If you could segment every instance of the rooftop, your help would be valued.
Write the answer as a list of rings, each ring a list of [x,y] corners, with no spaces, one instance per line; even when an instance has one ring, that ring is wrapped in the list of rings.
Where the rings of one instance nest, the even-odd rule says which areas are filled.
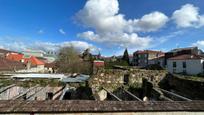
[[[0,57],[0,70],[3,71],[13,71],[14,69],[19,70],[20,69],[24,69],[25,67],[25,65],[19,62],[15,61],[13,61],[3,58]]]
[[[199,55],[195,55],[186,54],[182,55],[176,56],[168,59],[173,60],[191,60],[200,59],[204,59],[204,57]]]
[[[15,100],[7,101],[1,100],[0,103],[0,113],[67,113],[88,112],[153,112],[180,111],[190,111],[194,112],[199,111],[204,111],[204,102],[202,101],[190,101],[170,102],[148,102],[128,101],[89,101],[81,100],[67,101],[65,100],[61,101],[57,100],[43,101],[27,101]]]
[[[188,50],[197,49],[197,47],[187,47],[185,48],[177,48],[170,51],[171,52],[176,52],[184,50]]]
[[[6,55],[8,53],[12,53],[12,52],[16,53],[16,52],[4,49],[0,49],[0,53]]]
[[[139,50],[134,53],[141,54],[148,54],[146,53],[150,54],[148,53],[154,53],[165,54],[161,51],[149,50]]]

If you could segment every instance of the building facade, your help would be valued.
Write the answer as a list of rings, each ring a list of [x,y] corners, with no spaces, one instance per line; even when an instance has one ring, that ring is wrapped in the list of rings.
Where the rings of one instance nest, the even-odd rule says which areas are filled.
[[[137,51],[133,53],[133,63],[132,61],[133,66],[139,66],[144,67],[148,65],[150,60],[152,60],[152,59],[160,57],[164,55],[164,53],[160,51],[146,50],[142,51]]]
[[[177,56],[186,54],[195,55],[199,55],[199,51],[198,47],[189,47],[185,48],[177,48],[165,53],[165,65],[167,65],[167,59],[169,59],[169,58]]]
[[[178,73],[191,75],[195,75],[199,74],[204,73],[204,57],[202,57],[198,55],[194,55],[184,54],[185,55],[176,56],[168,59],[167,62],[167,68],[168,72],[173,73]]]

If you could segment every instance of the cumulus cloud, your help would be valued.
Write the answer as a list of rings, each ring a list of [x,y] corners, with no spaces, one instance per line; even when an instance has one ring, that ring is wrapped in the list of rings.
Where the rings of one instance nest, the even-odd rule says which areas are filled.
[[[141,19],[128,20],[128,25],[131,32],[134,31],[143,31],[145,32],[156,31],[164,26],[167,22],[168,21],[168,17],[164,14],[160,12],[156,11],[154,12],[153,12],[149,14],[144,15]]]
[[[196,46],[202,49],[203,51],[204,49],[204,40],[198,40],[198,41],[192,44],[192,46]]]
[[[125,15],[119,13],[119,5],[118,0],[88,0],[85,5],[83,9],[82,9],[76,14],[76,18],[78,22],[79,22],[83,25],[89,28],[94,29],[94,31],[88,31],[81,33],[78,34],[78,38],[79,37],[96,42],[110,44],[114,45],[118,45],[122,47],[128,47],[147,48],[153,41],[154,40],[150,37],[142,37],[138,36],[137,32],[145,32],[156,31],[163,27],[167,23],[168,19],[168,17],[164,14],[160,12],[156,11],[149,14],[144,15],[141,19],[125,19]]]
[[[35,41],[29,41],[24,38],[23,40],[23,38],[6,36],[0,36],[0,48],[16,51],[22,51],[28,49],[33,49],[47,51],[57,51],[61,48],[63,47],[72,46],[77,49],[77,50],[81,52],[82,51],[88,48],[90,49],[92,53],[98,53],[100,49],[95,46],[92,44],[88,43],[84,41],[66,41],[58,43],[49,42]],[[6,39],[6,43],[5,41]]]
[[[59,31],[62,35],[66,35],[66,33],[63,29],[59,29]]]
[[[177,25],[179,27],[184,28],[189,27],[193,27],[198,28],[204,26],[204,15],[200,15],[199,12],[199,8],[194,6],[195,5],[189,4],[185,4],[187,5],[183,5],[179,10],[174,11],[172,18]]]
[[[100,36],[91,31],[88,31],[80,34],[78,34],[78,37],[87,39],[88,40],[94,41],[100,43],[107,43],[104,45],[108,45],[108,46],[112,45],[122,47],[126,47],[143,48],[141,49],[145,48],[150,47],[152,42],[153,42],[153,39],[150,37],[140,37],[135,33],[130,34],[124,33],[112,34],[106,33],[108,34],[100,35]]]
[[[99,50],[100,49],[95,46],[86,42],[82,41],[66,41],[64,42],[59,43],[45,42],[35,42],[33,48],[35,49],[39,49],[45,51],[56,51],[63,47],[67,47],[72,46],[77,49],[77,50],[81,52],[88,48],[90,49],[92,53],[98,53]]]

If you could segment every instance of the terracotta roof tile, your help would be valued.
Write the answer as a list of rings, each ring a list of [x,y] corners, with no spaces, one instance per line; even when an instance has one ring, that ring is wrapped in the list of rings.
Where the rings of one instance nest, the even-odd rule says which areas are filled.
[[[17,61],[21,61],[23,58],[23,54],[14,53],[10,53],[8,54],[7,54],[6,58],[10,60]]]
[[[25,62],[25,63],[30,62],[31,62],[32,65],[45,65],[45,63],[36,58],[37,57],[32,56],[29,58],[24,58]]]

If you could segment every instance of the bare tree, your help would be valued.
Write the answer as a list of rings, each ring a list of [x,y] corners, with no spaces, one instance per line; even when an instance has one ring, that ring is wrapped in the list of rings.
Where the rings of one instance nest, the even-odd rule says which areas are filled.
[[[91,74],[92,72],[92,64],[91,62],[83,61],[83,60],[80,56],[80,52],[77,51],[74,47],[70,46],[71,47],[65,47],[61,49],[59,55],[58,54],[58,59],[57,63],[58,71],[64,73],[78,73]]]

